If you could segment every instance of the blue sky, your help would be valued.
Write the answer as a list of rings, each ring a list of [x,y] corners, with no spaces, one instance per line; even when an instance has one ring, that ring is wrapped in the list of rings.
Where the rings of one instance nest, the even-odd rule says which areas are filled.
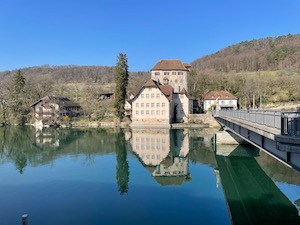
[[[117,55],[121,52],[127,54],[130,71],[149,71],[159,59],[179,59],[189,63],[198,58],[217,51],[230,45],[243,41],[261,38],[300,33],[300,0],[254,0],[250,1],[240,0],[187,0],[183,1],[175,0],[151,0],[147,1],[135,0],[0,0],[0,71],[47,64],[54,65],[100,65],[115,66]]]

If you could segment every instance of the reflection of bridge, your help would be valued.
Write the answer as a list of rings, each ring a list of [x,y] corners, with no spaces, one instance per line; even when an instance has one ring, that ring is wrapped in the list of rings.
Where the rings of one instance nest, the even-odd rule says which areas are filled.
[[[299,170],[300,168],[300,113],[294,112],[261,111],[257,110],[253,111],[231,110],[222,110],[216,112],[214,116],[218,122],[222,124],[225,128],[241,137],[255,146],[267,151],[269,153],[293,167]]]
[[[232,224],[254,224],[258,225],[273,224],[300,224],[300,218],[298,215],[298,211],[296,208],[265,173],[258,164],[254,157],[258,153],[256,152],[252,153],[253,148],[249,149],[245,146],[233,146],[232,150],[222,148],[225,146],[219,145],[216,150],[216,156],[217,164],[228,209]],[[220,150],[221,155],[218,154]]]

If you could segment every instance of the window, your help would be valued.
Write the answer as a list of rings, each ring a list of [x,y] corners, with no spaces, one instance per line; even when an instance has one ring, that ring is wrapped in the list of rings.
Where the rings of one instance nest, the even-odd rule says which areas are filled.
[[[156,98],[159,98],[160,97],[160,93],[157,93],[156,96]]]
[[[214,99],[214,96],[212,94],[211,99]]]
[[[136,107],[138,108],[139,107],[139,103],[136,103]]]
[[[165,110],[162,110],[162,115],[165,115]]]
[[[162,107],[165,107],[165,103],[162,103]]]
[[[150,86],[148,89],[151,93],[152,89]]]
[[[183,75],[183,72],[178,72],[178,75]]]
[[[164,75],[169,75],[169,72],[164,72]]]
[[[154,75],[160,75],[160,72],[155,72]]]
[[[175,83],[179,82],[177,81],[179,80],[175,79]]]
[[[155,104],[153,103],[151,103],[151,107],[154,108]]]
[[[172,72],[172,75],[176,75],[176,72]]]
[[[149,115],[149,110],[146,110],[146,115]]]
[[[155,111],[153,110],[151,110],[151,115],[154,115],[155,113]]]
[[[141,94],[141,98],[144,98],[144,94]]]
[[[160,111],[158,109],[156,112],[156,115],[160,115]]]
[[[153,92],[151,95],[151,98],[154,98],[155,96],[155,94]]]
[[[229,102],[229,104],[232,104],[233,103],[231,99]]]
[[[156,107],[160,107],[160,103],[156,103]]]
[[[141,110],[141,115],[144,115],[144,110]]]
[[[163,78],[163,83],[164,85],[168,85],[169,83],[169,79],[165,78],[164,80]]]
[[[141,107],[144,107],[144,103],[141,103]]]
[[[225,101],[223,100],[222,99],[221,104],[225,104]]]
[[[149,103],[146,103],[146,107],[149,108]]]
[[[149,98],[149,94],[146,94],[146,98]]]
[[[229,98],[228,94],[227,96],[226,94],[226,98]]]
[[[137,115],[139,115],[139,111],[137,109],[136,114]]]

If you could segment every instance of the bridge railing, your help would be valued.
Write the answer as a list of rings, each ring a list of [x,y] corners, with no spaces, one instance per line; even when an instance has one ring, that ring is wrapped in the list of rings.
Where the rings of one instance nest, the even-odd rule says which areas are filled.
[[[295,136],[300,136],[300,112],[283,112],[282,115],[282,120],[281,133],[282,135]]]
[[[224,116],[242,120],[270,127],[271,128],[275,128],[280,130],[282,135],[295,136],[300,136],[300,112],[290,112],[278,111],[256,110],[221,110],[211,112],[216,115]]]

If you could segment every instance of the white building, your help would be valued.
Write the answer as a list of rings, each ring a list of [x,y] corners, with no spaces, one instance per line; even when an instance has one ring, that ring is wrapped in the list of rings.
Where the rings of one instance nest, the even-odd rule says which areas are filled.
[[[132,113],[131,117],[132,121],[132,125],[150,124],[151,125],[155,124],[168,125],[175,122],[182,122],[190,116],[188,115],[192,112],[193,106],[193,101],[189,96],[187,92],[187,78],[190,65],[188,64],[184,64],[179,60],[161,60],[151,69],[151,79],[146,82],[135,97],[132,99],[131,106]]]
[[[178,93],[182,91],[182,89],[188,90],[188,83],[187,79],[189,70],[190,69],[190,65],[186,63],[183,63],[179,60],[161,60],[152,68],[151,73],[151,78],[156,81],[164,85],[171,85],[174,89],[174,93]]]
[[[204,110],[210,110],[212,105],[216,107],[218,109],[236,109],[237,107],[237,98],[232,94],[226,91],[213,91],[206,94],[203,99],[203,106]]]

